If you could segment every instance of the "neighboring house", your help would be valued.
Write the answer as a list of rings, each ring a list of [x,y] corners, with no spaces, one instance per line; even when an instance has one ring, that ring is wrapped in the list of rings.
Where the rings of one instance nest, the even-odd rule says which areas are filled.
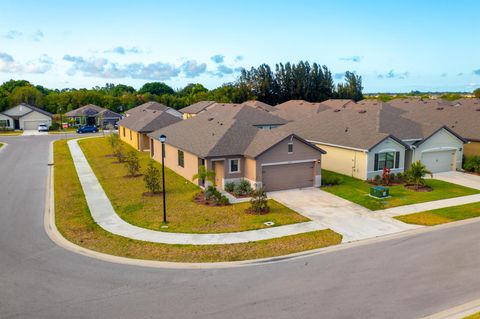
[[[22,103],[9,109],[0,114],[0,121],[5,124],[9,124],[8,127],[17,130],[37,130],[39,124],[45,124],[50,127],[52,123],[52,114],[46,111],[41,109],[25,103]]]
[[[0,112],[0,130],[13,130],[14,128],[14,119],[11,117],[4,114]]]
[[[202,112],[209,109],[215,105],[218,104],[214,101],[202,101],[198,102],[183,108],[178,111],[183,114],[183,118],[186,119],[190,118],[197,115]]]
[[[288,121],[252,106],[239,104],[217,104],[220,106],[202,112],[196,116],[161,129],[149,135],[152,140],[151,145],[151,155],[156,161],[161,161],[162,150],[159,138],[160,134],[166,135],[165,152],[165,165],[190,181],[202,165],[215,172],[216,186],[223,188],[227,182],[237,182],[243,179],[248,180],[254,188],[264,187],[268,191],[316,186],[320,186],[321,180],[321,158],[325,151],[310,143],[299,136],[281,128]],[[204,181],[194,181],[203,187]],[[277,127],[277,129],[263,129]]]
[[[172,115],[177,117],[182,118],[182,113],[172,108],[166,106],[160,103],[152,101],[153,102],[147,102],[131,109],[130,109],[125,112],[125,116],[127,117],[134,114],[142,111],[145,110],[164,111]]]
[[[291,101],[280,105],[279,111],[274,114],[297,114],[289,117],[290,123],[286,125],[289,129],[327,151],[322,164],[322,168],[362,179],[371,179],[382,173],[384,167],[390,168],[393,173],[399,173],[408,168],[413,161],[420,160],[433,172],[439,172],[459,169],[462,167],[463,149],[466,140],[450,127],[439,124],[425,123],[403,117],[404,111],[388,104],[375,101],[370,101],[362,103],[349,103],[346,107],[336,108],[323,108],[321,103],[310,103],[298,100],[295,104]],[[298,114],[303,114],[302,118],[298,118]]]
[[[64,116],[68,118],[72,122],[74,126],[89,125],[94,125],[102,127],[106,127],[108,124],[115,125],[123,116],[112,111],[98,106],[93,104],[89,104],[68,112]]]
[[[120,139],[140,151],[150,150],[150,139],[147,134],[183,120],[180,116],[175,116],[168,112],[170,108],[166,108],[162,110],[158,110],[147,108],[138,109],[131,113],[129,115],[118,122],[118,132]]]

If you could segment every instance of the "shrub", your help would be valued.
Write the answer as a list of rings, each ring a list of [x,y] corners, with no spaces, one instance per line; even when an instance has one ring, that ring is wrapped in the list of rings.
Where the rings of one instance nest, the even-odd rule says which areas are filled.
[[[263,187],[253,191],[252,193],[252,197],[250,201],[251,206],[250,207],[249,212],[259,214],[261,214],[269,212],[269,208],[268,203],[267,196],[265,191]]]
[[[128,153],[125,159],[125,166],[126,166],[129,173],[132,177],[136,176],[139,172],[140,168],[140,164],[137,152],[133,150],[129,152]]]
[[[151,159],[145,172],[144,179],[144,180],[146,187],[152,194],[159,193],[160,191],[160,180],[161,182],[159,171],[154,165],[153,159],[152,161]]]
[[[119,163],[123,163],[125,160],[125,156],[123,150],[123,148],[121,144],[118,144],[113,151],[114,156],[116,157]]]
[[[225,183],[224,187],[225,191],[232,193],[233,192],[235,187],[235,183],[233,182],[228,182],[226,183]]]
[[[471,172],[480,173],[480,156],[473,156],[471,157],[467,157],[464,163],[464,164],[463,168],[467,171]]]
[[[322,176],[322,185],[327,186],[333,186],[338,185],[341,183],[341,179],[339,176],[333,175],[326,175]]]
[[[113,131],[110,131],[110,133],[108,136],[108,142],[112,150],[112,153],[115,154],[115,151],[120,144],[120,142],[119,138],[117,134],[113,133]]]
[[[216,205],[225,205],[229,204],[229,201],[227,197],[223,195],[213,186],[209,186],[205,192],[205,199],[209,202]]]
[[[52,122],[52,123],[49,128],[50,131],[55,130],[59,130],[60,128],[60,124],[57,122]]]
[[[235,185],[233,192],[235,196],[242,196],[249,195],[251,194],[253,190],[250,184],[247,180],[242,179],[239,183]]]
[[[224,195],[222,195],[219,200],[218,203],[220,205],[225,206],[223,205],[228,205],[230,203],[228,198]]]
[[[381,176],[379,175],[375,175],[374,180],[374,181],[376,184],[380,184],[381,178]]]
[[[382,183],[384,186],[388,186],[390,183],[392,177],[391,174],[391,170],[388,168],[384,168],[382,174]]]
[[[416,189],[418,189],[420,185],[425,185],[425,181],[424,178],[427,174],[433,177],[432,173],[431,173],[421,161],[417,161],[417,162],[412,163],[410,167],[406,172],[405,170],[405,175],[407,179],[408,182],[414,184]]]

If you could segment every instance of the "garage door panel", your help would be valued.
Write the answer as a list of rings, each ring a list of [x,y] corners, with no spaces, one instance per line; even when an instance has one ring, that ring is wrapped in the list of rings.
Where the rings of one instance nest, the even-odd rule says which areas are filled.
[[[309,187],[313,186],[314,180],[314,162],[306,163],[291,164],[262,166],[263,185],[266,191],[271,191],[289,189]]]
[[[432,173],[436,173],[449,171],[454,170],[454,163],[455,151],[441,151],[437,152],[427,152],[422,154],[422,162]]]
[[[36,130],[38,129],[38,125],[45,123],[44,121],[25,121],[23,122],[24,130]]]

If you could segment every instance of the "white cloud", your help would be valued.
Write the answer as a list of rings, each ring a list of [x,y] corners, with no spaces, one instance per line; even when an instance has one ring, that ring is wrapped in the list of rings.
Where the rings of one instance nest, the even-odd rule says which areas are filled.
[[[0,72],[21,74],[26,73],[34,73],[41,74],[45,73],[51,69],[53,65],[52,59],[47,55],[41,55],[38,59],[32,60],[27,61],[23,63],[17,62],[10,54],[0,52]]]

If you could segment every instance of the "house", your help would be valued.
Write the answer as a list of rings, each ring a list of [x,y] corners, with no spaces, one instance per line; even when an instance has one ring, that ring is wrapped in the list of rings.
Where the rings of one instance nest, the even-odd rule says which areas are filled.
[[[182,120],[181,114],[175,115],[169,112],[170,108],[164,108],[160,110],[154,108],[144,107],[133,111],[126,117],[117,122],[118,128],[118,132],[120,139],[140,151],[150,150],[150,138],[146,135],[156,130],[161,129],[169,125],[173,124]]]
[[[66,117],[72,122],[74,126],[89,125],[94,125],[102,127],[105,127],[109,124],[115,126],[118,121],[123,117],[119,114],[107,109],[98,106],[93,104],[89,104],[65,113],[65,117]]]
[[[198,102],[183,108],[178,111],[183,114],[183,118],[186,119],[190,118],[197,115],[202,112],[212,107],[217,104],[216,103],[215,101],[202,101]]]
[[[215,183],[217,187],[223,188],[227,182],[237,182],[243,179],[249,181],[253,188],[263,187],[268,191],[315,186],[320,186],[321,180],[321,159],[325,151],[307,141],[298,135],[282,128],[287,121],[266,111],[244,104],[220,104],[216,107],[202,112],[195,116],[156,131],[149,135],[151,139],[151,157],[160,162],[162,158],[162,148],[159,139],[160,133],[166,136],[164,160],[167,167],[189,180],[197,173],[200,166],[204,166],[208,169],[215,171]],[[204,181],[194,181],[203,187]]]
[[[145,110],[165,111],[168,113],[177,117],[182,118],[182,113],[172,108],[166,106],[160,103],[153,101],[149,102],[147,102],[128,110],[125,112],[125,116],[127,117],[138,112]]]
[[[31,105],[24,103],[22,103],[1,113],[0,114],[0,127],[4,127],[9,129],[22,130],[37,130],[39,124],[45,124],[50,127],[52,123],[52,114],[46,111]]]
[[[290,122],[285,127],[326,151],[322,164],[323,168],[365,180],[373,178],[377,175],[381,175],[384,167],[390,168],[393,173],[400,173],[409,167],[412,162],[420,160],[433,172],[441,172],[462,168],[463,148],[467,141],[451,127],[435,122],[422,121],[404,116],[407,112],[389,104],[376,101],[368,101],[361,103],[350,103],[344,107],[337,108],[323,107],[321,103],[311,103],[303,101],[290,102],[276,107],[280,110],[273,114],[297,114],[287,116]]]

